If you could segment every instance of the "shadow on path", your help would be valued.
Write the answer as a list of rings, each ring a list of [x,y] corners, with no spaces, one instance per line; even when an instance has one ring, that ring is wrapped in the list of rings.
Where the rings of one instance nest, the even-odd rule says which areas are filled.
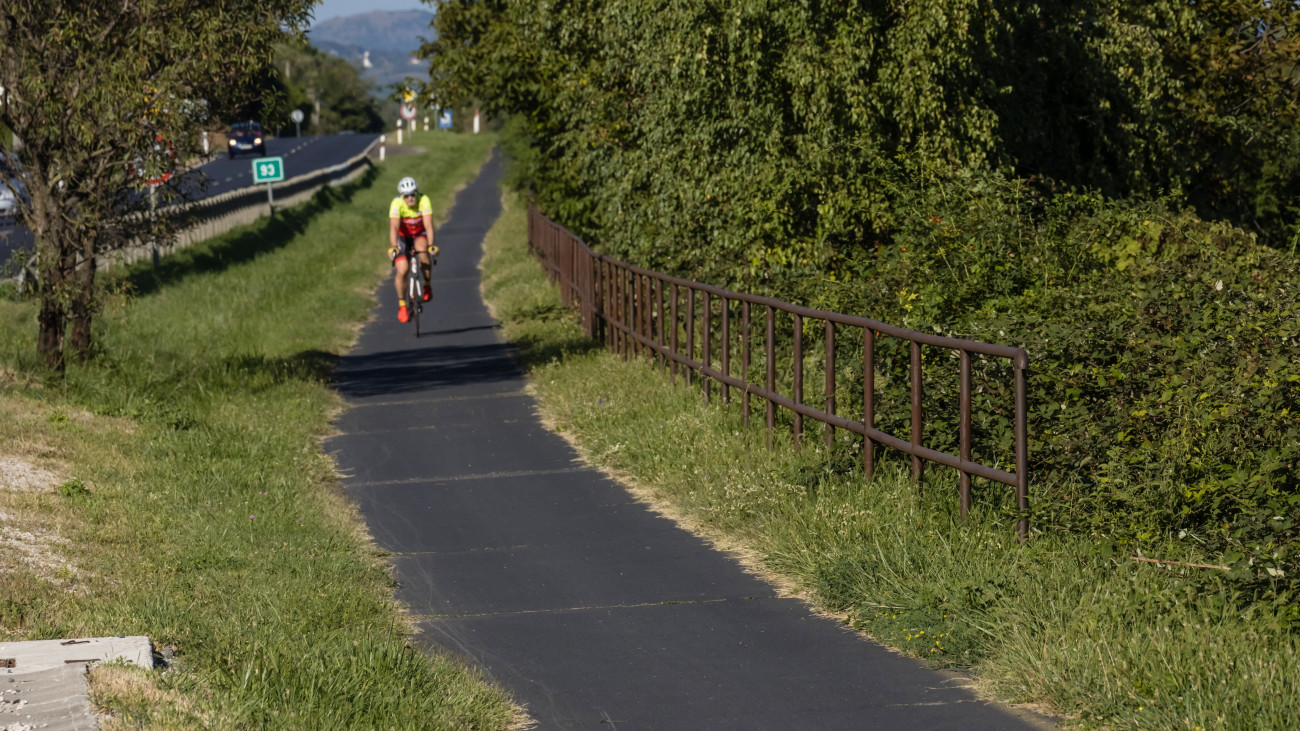
[[[335,389],[348,400],[376,396],[407,394],[476,384],[493,383],[519,379],[521,374],[514,360],[516,351],[514,347],[503,343],[477,345],[443,345],[436,348],[419,347],[371,354],[346,355],[339,359],[334,377]],[[485,327],[465,330],[492,329]]]

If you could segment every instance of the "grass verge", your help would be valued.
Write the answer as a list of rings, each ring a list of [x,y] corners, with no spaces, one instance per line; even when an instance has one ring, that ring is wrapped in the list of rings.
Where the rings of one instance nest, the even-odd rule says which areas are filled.
[[[327,385],[335,357],[347,349],[372,306],[374,288],[387,273],[387,204],[400,176],[415,175],[442,211],[487,158],[491,136],[441,135],[426,153],[389,160],[357,183],[321,192],[311,201],[167,258],[155,273],[146,265],[104,276],[104,309],[97,322],[98,353],[86,363],[72,364],[62,382],[47,382],[35,356],[35,308],[32,302],[0,301],[0,532],[0,637],[8,640],[127,634],[147,634],[158,647],[175,647],[175,661],[166,673],[105,666],[92,674],[92,693],[119,726],[162,728],[391,728],[502,729],[521,718],[505,695],[458,661],[413,650],[382,554],[368,541],[355,510],[342,494],[320,442],[341,402]]]
[[[885,644],[938,666],[970,668],[985,696],[1063,714],[1073,726],[1124,729],[1291,728],[1300,711],[1293,670],[1300,665],[1300,641],[1268,608],[1244,608],[1226,585],[1186,567],[1160,567],[1106,554],[1085,537],[1059,532],[1040,532],[1024,547],[1015,541],[1013,525],[1000,519],[993,488],[981,488],[972,521],[963,525],[956,514],[956,479],[932,466],[921,495],[911,487],[903,461],[885,454],[874,481],[864,482],[856,459],[857,443],[841,434],[829,450],[814,437],[799,451],[784,434],[770,453],[761,428],[743,429],[739,404],[704,406],[698,388],[676,384],[642,360],[626,362],[586,341],[526,248],[526,221],[521,203],[510,197],[505,213],[487,237],[483,288],[509,339],[519,343],[546,420],[575,443],[587,460],[612,472],[661,511],[737,554],[778,583]]]

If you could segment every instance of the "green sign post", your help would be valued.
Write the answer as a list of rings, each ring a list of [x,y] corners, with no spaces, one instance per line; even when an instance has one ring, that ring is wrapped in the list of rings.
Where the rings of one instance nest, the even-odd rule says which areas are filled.
[[[284,172],[283,159],[279,157],[265,157],[252,160],[253,181],[255,184],[262,183],[267,183],[268,204],[273,216],[274,210],[273,193],[271,183],[284,180]]]

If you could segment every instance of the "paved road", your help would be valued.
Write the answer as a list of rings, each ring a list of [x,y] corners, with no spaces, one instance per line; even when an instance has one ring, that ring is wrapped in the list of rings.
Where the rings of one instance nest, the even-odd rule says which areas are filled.
[[[482,237],[498,214],[500,163],[495,159],[461,195],[438,237],[443,261],[435,272],[432,334],[419,339],[395,318],[395,297],[390,282],[380,286],[377,316],[363,331],[358,346],[339,364],[337,386],[350,404],[330,445],[377,542],[395,555],[400,597],[418,617],[424,642],[460,653],[485,668],[524,704],[541,729],[639,730],[644,729],[1007,729],[1036,727],[1002,710],[978,701],[947,677],[860,638],[743,572],[736,563],[634,501],[623,488],[581,464],[564,440],[540,426],[522,376],[479,297],[477,264]]]
[[[268,156],[279,156],[284,159],[285,179],[343,162],[361,153],[379,135],[373,134],[353,134],[308,137],[268,139],[266,144]],[[207,195],[213,195],[252,185],[252,161],[261,156],[242,153],[232,160],[223,155],[203,165],[201,169],[208,181]]]
[[[376,139],[377,134],[352,134],[268,139],[266,144],[268,156],[281,156],[284,160],[286,179],[343,162],[359,154]],[[203,177],[186,186],[192,199],[220,194],[252,185],[252,161],[261,157],[244,153],[231,160],[223,154],[197,168]],[[0,265],[4,264],[16,250],[30,250],[33,244],[31,232],[25,227],[8,219],[0,221]]]

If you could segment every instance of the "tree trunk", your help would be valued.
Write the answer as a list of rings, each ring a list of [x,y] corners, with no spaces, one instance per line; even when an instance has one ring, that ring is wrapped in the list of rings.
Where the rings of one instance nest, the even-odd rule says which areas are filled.
[[[40,285],[41,300],[38,318],[39,329],[37,348],[38,353],[44,356],[50,369],[59,373],[64,372],[63,343],[65,324],[65,317],[60,294],[61,282],[52,281],[53,271],[43,273]],[[48,269],[57,271],[59,267],[49,267]]]
[[[62,374],[65,368],[64,349],[67,320],[67,310],[70,279],[72,274],[68,253],[65,248],[51,242],[63,240],[59,219],[52,220],[44,215],[48,209],[39,207],[34,213],[30,222],[37,241],[37,265],[40,278],[39,286],[40,306],[38,317],[38,333],[37,352],[44,357],[49,368],[57,373]]]
[[[93,254],[83,259],[72,279],[75,283],[71,294],[70,313],[72,324],[68,344],[76,358],[83,360],[89,356],[91,348],[91,327],[95,304],[94,280],[96,271],[96,262]],[[93,250],[93,245],[87,244],[84,250]]]

